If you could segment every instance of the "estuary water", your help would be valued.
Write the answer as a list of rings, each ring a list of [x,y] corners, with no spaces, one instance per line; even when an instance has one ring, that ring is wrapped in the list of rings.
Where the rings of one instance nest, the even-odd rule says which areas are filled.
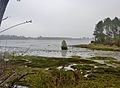
[[[49,39],[51,40],[0,40],[0,52],[9,52],[14,53],[18,55],[35,55],[39,56],[56,57],[67,57],[76,56],[80,56],[84,58],[88,57],[101,56],[113,57],[119,59],[120,59],[120,52],[107,51],[95,50],[94,51],[89,49],[83,48],[68,47],[68,50],[66,51],[62,51],[61,48],[61,44],[62,40],[61,39],[59,40],[53,40]],[[86,44],[90,43],[91,40],[86,40],[88,39],[83,40],[79,39],[80,40],[73,39],[71,39],[66,40],[68,46],[71,45],[82,44]]]

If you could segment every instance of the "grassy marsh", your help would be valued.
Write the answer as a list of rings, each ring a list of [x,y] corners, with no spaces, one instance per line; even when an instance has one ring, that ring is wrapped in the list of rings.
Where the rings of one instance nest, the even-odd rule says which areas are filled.
[[[11,58],[9,61],[10,63],[8,67],[5,72],[7,74],[14,68],[18,75],[19,74],[34,73],[25,76],[18,81],[15,82],[15,84],[27,86],[30,88],[119,88],[120,84],[120,62],[113,58],[107,57],[95,57],[84,59],[83,59],[80,57],[62,58],[45,57],[35,56],[16,56],[15,58]],[[116,68],[109,66],[106,65],[108,64],[103,64],[105,65],[96,62],[93,60],[107,60],[109,63],[114,64],[115,64],[116,62],[117,66]],[[73,70],[75,71],[69,70],[65,71],[64,67],[67,66],[71,65],[69,64],[77,64],[75,65],[70,67],[76,70]],[[56,68],[60,66],[64,66],[60,69],[58,69]],[[46,71],[46,68],[50,68],[48,69]]]

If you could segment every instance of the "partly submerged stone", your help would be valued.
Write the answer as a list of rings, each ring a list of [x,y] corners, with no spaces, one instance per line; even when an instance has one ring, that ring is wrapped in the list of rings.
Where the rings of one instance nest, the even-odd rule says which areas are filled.
[[[62,41],[61,49],[64,50],[68,50],[67,44],[65,40]]]

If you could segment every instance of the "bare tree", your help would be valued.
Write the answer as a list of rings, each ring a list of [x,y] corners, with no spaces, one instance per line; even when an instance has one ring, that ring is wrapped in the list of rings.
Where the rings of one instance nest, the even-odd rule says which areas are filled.
[[[1,26],[2,19],[5,11],[8,3],[10,1],[8,0],[0,0],[0,24]]]

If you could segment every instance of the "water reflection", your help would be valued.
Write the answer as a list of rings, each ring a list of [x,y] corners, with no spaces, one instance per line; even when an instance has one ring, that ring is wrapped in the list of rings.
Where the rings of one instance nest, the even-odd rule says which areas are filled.
[[[18,85],[14,85],[14,87],[12,88],[27,88],[29,87]]]
[[[62,50],[61,53],[62,57],[66,57],[67,55],[67,50]]]

